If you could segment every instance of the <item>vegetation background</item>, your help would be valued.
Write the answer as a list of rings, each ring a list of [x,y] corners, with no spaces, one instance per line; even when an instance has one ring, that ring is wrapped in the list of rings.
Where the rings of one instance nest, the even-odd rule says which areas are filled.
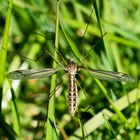
[[[104,1],[100,0],[83,1],[77,0],[59,0],[61,1],[51,0],[21,0],[23,1],[13,0],[12,13],[10,23],[10,29],[8,37],[8,48],[6,61],[5,66],[2,62],[0,67],[6,69],[4,74],[5,80],[1,86],[2,105],[0,115],[0,139],[14,139],[18,138],[27,140],[34,139],[38,140],[43,139],[86,139],[106,140],[110,139],[127,140],[139,140],[140,136],[140,122],[139,118],[140,114],[139,110],[140,106],[139,100],[140,96],[139,84],[140,54],[140,20],[139,16],[140,10],[140,1],[136,0],[108,0]],[[82,72],[77,75],[78,87],[78,106],[77,111],[74,117],[70,116],[67,103],[68,87],[67,88],[68,80],[65,72],[61,72],[56,75],[56,87],[59,87],[55,93],[51,92],[54,97],[56,102],[49,100],[51,80],[51,77],[46,77],[43,79],[36,80],[12,81],[6,78],[6,73],[17,69],[42,68],[51,68],[55,60],[65,65],[64,59],[67,63],[73,58],[77,64],[87,66],[96,69],[119,71],[132,75],[136,78],[136,83],[127,83],[100,81],[94,78],[88,73]],[[3,46],[5,22],[6,21],[9,4],[7,0],[0,0],[0,34],[1,52]],[[58,13],[59,23],[59,33],[56,29],[56,19]],[[49,110],[52,113],[51,118],[47,117]],[[52,133],[48,133],[47,126],[53,129],[49,129]],[[53,53],[59,52],[57,58]],[[45,122],[50,121],[50,126]],[[59,40],[57,45],[56,37]],[[59,49],[55,49],[58,44]]]

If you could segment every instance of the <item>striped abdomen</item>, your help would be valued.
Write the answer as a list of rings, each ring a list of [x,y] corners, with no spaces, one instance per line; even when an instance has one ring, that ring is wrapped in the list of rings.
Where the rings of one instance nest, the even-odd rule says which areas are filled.
[[[75,74],[74,75],[70,74],[69,73],[69,77],[68,92],[68,100],[69,110],[71,115],[74,116],[76,110],[77,104],[77,96],[78,98],[77,92],[77,88]]]

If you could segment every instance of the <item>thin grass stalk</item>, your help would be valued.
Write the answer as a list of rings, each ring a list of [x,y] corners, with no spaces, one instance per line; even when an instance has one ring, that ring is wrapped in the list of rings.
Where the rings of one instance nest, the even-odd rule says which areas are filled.
[[[105,36],[104,38],[103,36],[102,40],[105,48],[106,54],[110,64],[111,68],[113,68],[113,55],[109,45],[108,46],[108,42]],[[97,4],[96,0],[91,0],[93,4],[93,6],[95,10],[96,16],[98,23],[101,35],[102,37],[104,34],[104,32],[103,27],[101,23],[101,19],[98,6],[99,4],[97,6]]]
[[[15,134],[11,127],[6,123],[3,116],[2,115],[2,106],[1,106],[3,94],[3,89],[5,74],[5,66],[7,54],[8,42],[9,34],[11,19],[12,10],[13,4],[13,0],[10,0],[8,7],[8,11],[6,19],[4,31],[2,45],[0,49],[0,67],[1,65],[0,70],[0,127],[5,131],[8,138],[11,139],[15,139]]]
[[[2,47],[0,50],[0,67],[1,65],[0,72],[0,84],[2,90],[3,81],[4,83],[5,71],[5,66],[7,54],[8,42],[9,32],[11,20],[12,8],[13,4],[13,0],[10,0],[9,6],[8,8],[8,12],[7,16],[6,21],[4,32],[3,38]],[[12,98],[12,111],[14,116],[14,120],[13,125],[14,125],[14,129],[19,136],[21,134],[20,131],[21,133],[20,128],[19,117],[15,100],[15,98]],[[2,96],[3,91],[1,90],[2,92],[0,92],[1,96],[1,102],[2,100]],[[14,95],[14,94],[15,93],[11,94]]]
[[[99,85],[103,92],[105,96],[114,109],[115,111],[124,123],[125,122],[127,121],[127,120],[123,114],[119,111],[110,98],[107,94],[107,92],[99,80],[96,79],[97,84]],[[100,16],[98,8],[96,1],[97,0],[93,0],[93,7],[94,5],[96,15],[100,30],[101,35],[103,35],[103,28],[102,28]],[[111,65],[112,66],[113,66],[112,59],[112,55],[113,55],[111,50],[109,46],[105,44],[107,43],[104,43],[108,41],[104,39],[106,38],[103,38],[103,40],[107,56],[109,61]]]
[[[108,120],[108,115],[107,117],[104,113],[103,116],[103,117],[105,121],[105,124],[107,128],[112,136],[113,138],[114,136],[114,140],[116,138],[116,140],[117,140],[116,135],[117,137],[117,135],[111,125]]]
[[[19,138],[23,137],[21,135],[21,129],[20,120],[20,116],[18,110],[18,103],[17,105],[15,94],[13,89],[11,87],[12,100],[11,105],[13,116],[13,125],[14,129],[18,136],[18,138]]]
[[[79,62],[82,64],[82,57],[78,49],[77,48],[77,47],[69,37],[65,31],[65,30],[61,22],[60,21],[61,28],[68,43],[70,48],[70,51],[71,49],[73,53]]]
[[[55,128],[52,127],[56,127],[51,123],[54,123],[55,109],[55,94],[53,94],[49,101],[48,106],[48,113],[47,117],[46,132],[46,140],[51,140],[56,138],[56,133]],[[55,47],[56,49],[54,50],[58,50],[58,44],[59,28],[59,0],[57,2],[57,8],[56,23],[56,27],[55,42]],[[55,80],[56,82],[56,75],[53,75],[51,79],[51,85],[50,92],[51,94],[53,90],[54,91],[56,85]],[[57,67],[57,63],[54,61],[58,59],[57,53],[58,52],[54,51],[54,55],[53,68],[56,68]]]
[[[102,84],[99,80],[95,79],[96,82],[100,87],[102,89],[103,93],[107,99],[114,109],[123,122],[126,122],[127,120],[123,114],[119,111],[110,98],[107,94],[107,92]],[[98,8],[96,1],[97,0],[92,0],[96,15],[100,30],[101,35],[103,35],[103,29],[101,24],[101,20]],[[103,40],[106,52],[108,59],[112,66],[112,52],[110,48],[109,50],[110,47],[104,43],[107,42],[103,37]]]
[[[8,8],[8,12],[5,25],[3,38],[2,47],[0,49],[0,67],[1,65],[0,72],[0,116],[1,114],[1,109],[2,95],[3,89],[2,91],[4,79],[5,73],[5,66],[7,53],[8,43],[9,32],[11,17],[13,2],[13,0],[10,0],[9,6]]]
[[[82,139],[85,139],[85,132],[83,124],[81,120],[79,119],[78,119],[81,130],[82,135]]]
[[[111,105],[114,110],[121,120],[123,122],[127,122],[127,120],[125,116],[123,114],[117,107],[113,102],[109,96],[108,95],[106,90],[99,80],[95,79],[96,83],[98,84],[102,91],[104,95]]]

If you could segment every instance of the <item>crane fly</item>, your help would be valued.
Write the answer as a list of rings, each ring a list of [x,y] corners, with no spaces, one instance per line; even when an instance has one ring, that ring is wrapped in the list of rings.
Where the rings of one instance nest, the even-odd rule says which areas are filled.
[[[31,69],[19,70],[13,71],[9,73],[8,73],[7,77],[11,79],[18,80],[32,79],[39,78],[44,78],[52,75],[58,72],[59,71],[63,70],[67,73],[69,81],[68,82],[68,99],[69,111],[72,116],[74,116],[76,110],[77,104],[78,93],[77,89],[76,80],[76,75],[78,71],[86,71],[92,74],[94,78],[111,81],[129,82],[135,82],[135,79],[131,76],[127,74],[119,72],[108,71],[102,70],[97,70],[89,68],[82,66],[77,65],[72,59],[69,64],[66,66],[62,68],[54,68],[36,69]]]

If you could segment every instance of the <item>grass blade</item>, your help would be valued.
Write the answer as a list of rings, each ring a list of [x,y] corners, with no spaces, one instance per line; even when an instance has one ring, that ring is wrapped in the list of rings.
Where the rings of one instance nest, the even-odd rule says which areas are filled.
[[[0,67],[1,65],[0,72],[0,86],[2,89],[4,79],[5,71],[5,66],[7,53],[8,43],[9,32],[11,17],[13,2],[13,0],[10,0],[8,11],[8,12],[5,25],[3,38],[2,47],[0,49]],[[1,91],[0,93],[2,93]]]
[[[56,133],[54,132],[55,128],[53,128],[53,125],[49,122],[53,122],[54,120],[53,121],[55,114],[55,94],[52,94],[54,95],[50,98],[48,106],[48,114],[47,118],[46,131],[46,140],[50,140],[55,138],[56,137]],[[58,49],[58,44],[59,28],[59,0],[57,2],[57,11],[56,24],[56,28],[55,41],[55,45],[57,51]],[[53,90],[54,92],[55,87],[56,75],[53,75],[51,79],[51,85],[50,94]],[[53,68],[56,68],[57,67],[57,63],[54,61],[57,60],[57,53],[58,52],[54,51],[54,55]]]

